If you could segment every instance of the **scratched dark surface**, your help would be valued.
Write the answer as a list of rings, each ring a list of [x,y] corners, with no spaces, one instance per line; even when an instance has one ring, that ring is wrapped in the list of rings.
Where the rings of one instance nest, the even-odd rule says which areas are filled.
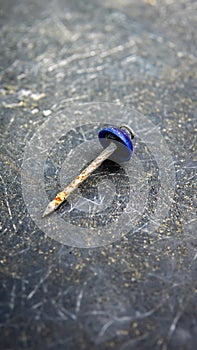
[[[1,134],[1,204],[0,287],[0,349],[54,349],[129,350],[133,349],[196,350],[197,334],[197,250],[194,190],[196,164],[194,160],[197,83],[196,45],[197,41],[197,2],[189,0],[136,1],[132,0],[54,1],[4,1],[0,0],[1,44],[0,62]],[[125,103],[150,117],[159,127],[173,155],[176,174],[176,184],[174,200],[169,215],[153,236],[149,233],[140,232],[103,248],[91,249],[80,249],[64,246],[44,235],[30,218],[23,200],[20,181],[20,170],[25,144],[51,113],[75,102],[87,102],[104,101]]]

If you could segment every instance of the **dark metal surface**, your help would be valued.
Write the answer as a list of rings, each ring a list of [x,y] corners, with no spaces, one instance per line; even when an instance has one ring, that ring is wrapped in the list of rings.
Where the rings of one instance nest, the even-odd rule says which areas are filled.
[[[37,1],[1,1],[0,9],[1,27],[0,79],[1,119],[1,232],[0,275],[0,349],[68,349],[115,350],[148,349],[175,350],[180,349],[195,350],[197,340],[197,276],[196,271],[197,249],[194,196],[195,170],[194,154],[196,142],[195,136],[197,67],[196,63],[197,21],[196,1],[156,0],[143,1],[125,0],[105,0],[81,1],[77,0]],[[129,236],[109,246],[93,249],[70,248],[48,238],[39,230],[29,216],[23,200],[20,182],[20,170],[25,144],[49,115],[76,102],[86,102],[105,101],[126,103],[149,117],[159,127],[173,155],[176,174],[176,184],[175,195],[169,215],[153,236],[148,233]]]

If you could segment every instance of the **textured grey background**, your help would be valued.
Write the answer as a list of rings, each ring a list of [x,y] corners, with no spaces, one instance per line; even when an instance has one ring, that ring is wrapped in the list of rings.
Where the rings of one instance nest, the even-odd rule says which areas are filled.
[[[194,200],[195,164],[196,78],[197,73],[196,54],[197,11],[196,1],[157,0],[137,1],[132,0],[52,1],[0,1],[1,31],[0,74],[1,86],[0,92],[1,104],[1,191],[0,316],[0,349],[115,349],[119,350],[142,349],[195,349],[197,338],[197,276],[196,271],[197,247]],[[25,144],[49,115],[77,102],[104,101],[126,103],[146,115],[159,127],[173,154],[177,180],[175,197],[168,217],[153,237],[149,234],[131,236],[104,248],[86,250],[66,247],[44,236],[30,219],[23,201],[20,182],[20,170]]]

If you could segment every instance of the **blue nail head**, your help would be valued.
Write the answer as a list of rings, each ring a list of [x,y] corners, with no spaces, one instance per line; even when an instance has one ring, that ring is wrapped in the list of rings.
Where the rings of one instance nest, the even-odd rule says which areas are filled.
[[[124,162],[129,161],[132,155],[133,151],[133,145],[131,140],[131,136],[129,132],[129,131],[117,127],[111,126],[107,127],[105,127],[99,131],[98,137],[101,144],[103,148],[104,148],[108,147],[111,142],[115,142],[117,148],[114,152],[110,158],[111,159],[120,162]]]

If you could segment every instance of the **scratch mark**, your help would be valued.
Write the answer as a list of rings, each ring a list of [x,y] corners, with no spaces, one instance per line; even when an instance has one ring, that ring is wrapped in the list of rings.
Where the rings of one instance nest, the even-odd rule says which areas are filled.
[[[43,302],[40,302],[32,306],[33,311],[34,310],[38,308],[43,305]]]
[[[72,319],[72,320],[76,320],[76,315],[74,313],[70,312],[66,309],[64,308],[66,307],[61,306],[58,304],[57,303],[55,300],[52,300],[52,303],[55,307],[58,314],[61,318],[61,319],[66,320],[68,319],[68,317]]]
[[[8,199],[8,193],[7,188],[3,179],[1,175],[0,175],[2,182],[4,186],[5,194],[5,200],[9,215],[11,222],[12,225],[15,232],[17,232],[17,230],[16,226],[13,221],[13,218],[12,213]]]
[[[27,297],[27,300],[30,300],[35,294],[38,290],[39,288],[43,283],[49,276],[51,274],[51,270],[49,270],[44,277],[41,278],[39,282],[35,287],[29,294]]]
[[[15,303],[15,299],[16,295],[15,290],[16,292],[16,286],[14,282],[11,292],[10,297],[10,301],[9,305],[12,310],[14,309]]]
[[[101,329],[99,333],[98,338],[104,337],[103,336],[107,330],[115,321],[116,320],[109,320]]]
[[[10,120],[10,121],[7,126],[6,130],[4,134],[4,138],[6,134],[7,135],[11,126],[13,123],[15,119],[14,115]]]

